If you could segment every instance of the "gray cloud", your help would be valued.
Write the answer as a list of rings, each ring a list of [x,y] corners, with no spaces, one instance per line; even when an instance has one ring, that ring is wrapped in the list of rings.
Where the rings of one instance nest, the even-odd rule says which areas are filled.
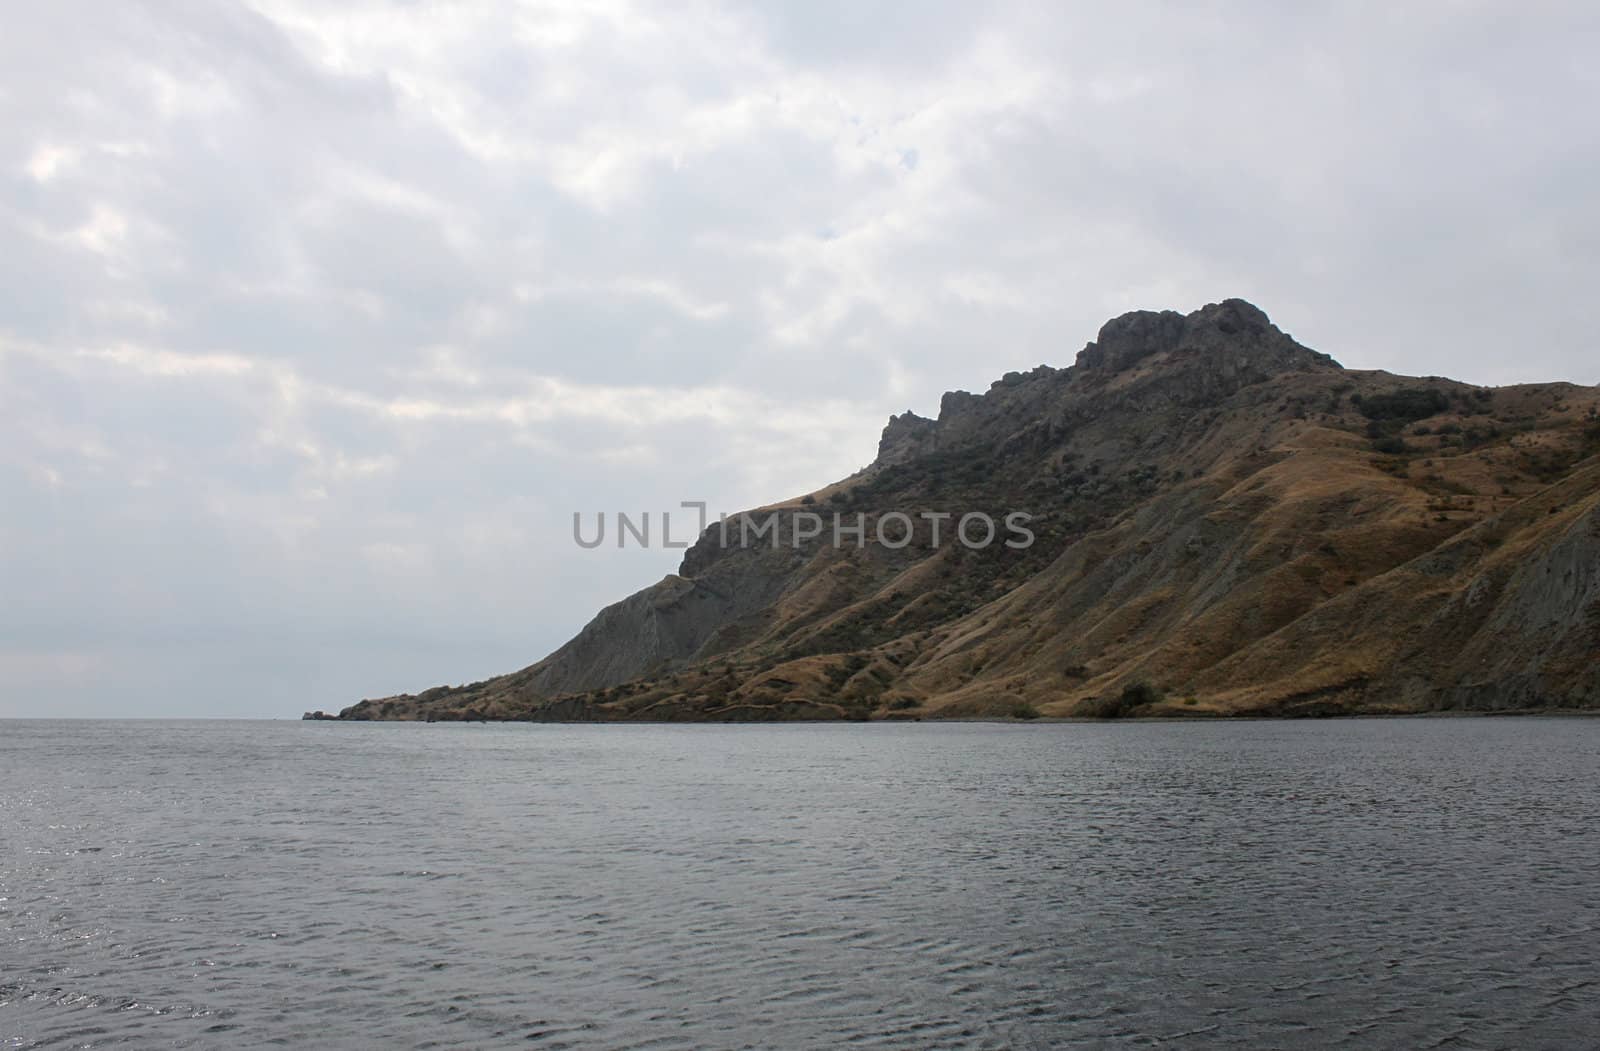
[[[549,651],[599,607],[674,568],[671,552],[577,551],[569,537],[571,511],[660,509],[694,498],[731,510],[808,490],[861,466],[886,415],[1042,362],[1065,363],[1106,317],[1133,307],[1189,308],[1233,294],[1252,298],[1301,339],[1354,365],[1495,382],[1600,379],[1593,345],[1600,210],[1589,187],[1600,153],[1594,109],[1600,20],[1587,5],[1340,7],[1145,5],[1093,12],[1027,4],[650,5],[261,3],[48,4],[10,13],[0,47],[0,231],[0,714],[279,714],[511,669]]]

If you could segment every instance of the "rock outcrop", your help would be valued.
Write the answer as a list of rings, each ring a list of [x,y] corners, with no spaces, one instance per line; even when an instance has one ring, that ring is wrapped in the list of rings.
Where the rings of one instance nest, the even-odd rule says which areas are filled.
[[[891,416],[882,434],[875,463],[882,465],[903,462],[913,458],[925,448],[927,439],[933,435],[937,428],[936,421],[921,417],[908,410],[904,415]]]
[[[909,413],[889,419],[872,466],[845,481],[759,513],[780,515],[780,544],[729,542],[714,525],[687,551],[679,573],[604,610],[570,642],[536,665],[483,683],[357,703],[344,719],[775,719],[1032,715],[1277,715],[1600,707],[1600,389],[1556,384],[1487,389],[1452,381],[1352,371],[1294,341],[1251,304],[1231,299],[1188,314],[1136,312],[1109,321],[1069,368],[1007,374],[983,394],[947,393],[935,421]],[[1031,545],[972,548],[950,539],[961,514],[981,511],[997,521],[1027,511]],[[794,542],[795,516],[816,514],[910,537],[904,545],[833,543],[830,529]]]

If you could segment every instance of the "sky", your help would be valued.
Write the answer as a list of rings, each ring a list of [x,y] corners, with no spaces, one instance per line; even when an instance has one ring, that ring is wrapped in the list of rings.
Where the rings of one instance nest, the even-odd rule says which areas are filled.
[[[1299,340],[1352,366],[1497,384],[1552,380],[1600,384],[1600,194],[1600,8],[1588,3],[1115,4],[863,2],[705,4],[61,0],[9,8],[0,46],[0,716],[277,717],[519,669],[558,646],[602,607],[676,569],[677,551],[577,547],[572,513],[661,511],[693,499],[730,512],[807,492],[869,463],[888,414],[933,414],[947,389],[983,390],[1006,370],[1068,364],[1105,319],[1134,308],[1189,310],[1233,295],[1252,300]]]

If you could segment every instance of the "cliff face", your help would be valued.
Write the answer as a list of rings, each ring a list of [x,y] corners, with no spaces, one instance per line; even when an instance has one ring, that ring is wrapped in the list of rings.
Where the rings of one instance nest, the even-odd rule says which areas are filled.
[[[726,538],[715,525],[686,553],[679,573],[603,611],[569,643],[531,668],[475,685],[358,703],[341,718],[777,719],[981,715],[1307,714],[1600,705],[1600,389],[1553,384],[1487,390],[1448,380],[1351,371],[1290,339],[1252,305],[1233,299],[1189,314],[1137,312],[1109,321],[1069,368],[1007,374],[982,395],[946,394],[936,421],[906,413],[888,421],[873,466],[840,484],[748,516],[753,524],[779,513],[779,542],[742,543],[737,519]],[[1013,510],[1030,513],[1031,546],[970,548],[951,539],[961,513],[984,512],[1000,523]],[[867,544],[832,543],[833,516],[866,526]],[[796,515],[821,518],[821,536],[794,541]],[[870,541],[881,525],[887,537],[911,536],[899,548]]]

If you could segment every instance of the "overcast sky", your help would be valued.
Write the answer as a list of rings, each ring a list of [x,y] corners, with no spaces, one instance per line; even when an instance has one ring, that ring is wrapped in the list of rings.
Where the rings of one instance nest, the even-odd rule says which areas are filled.
[[[512,670],[549,652],[603,606],[675,569],[673,552],[580,551],[570,539],[572,511],[664,509],[693,498],[730,511],[811,490],[866,464],[890,412],[934,413],[944,389],[983,389],[1006,370],[1069,362],[1105,318],[1135,307],[1189,310],[1230,295],[1252,299],[1292,335],[1350,365],[1497,383],[1559,379],[1600,383],[1599,21],[1594,4],[1062,5],[879,3],[707,4],[156,2],[9,4],[0,52],[0,715],[283,715]]]

